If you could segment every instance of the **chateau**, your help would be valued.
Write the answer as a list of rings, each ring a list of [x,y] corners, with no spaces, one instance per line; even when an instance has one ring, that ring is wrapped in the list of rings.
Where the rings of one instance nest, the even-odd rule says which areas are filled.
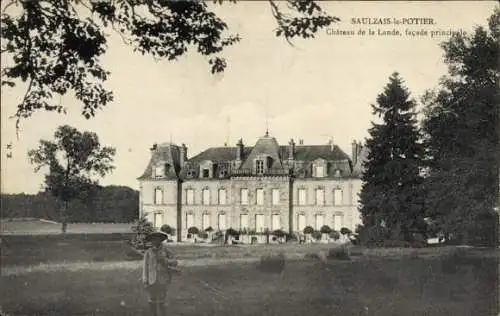
[[[302,232],[306,225],[318,230],[325,224],[338,231],[344,226],[353,231],[361,221],[357,207],[358,194],[361,189],[361,163],[366,154],[360,143],[352,142],[352,156],[350,157],[332,142],[326,145],[304,145],[302,140],[297,144],[292,140],[286,145],[281,145],[266,132],[265,136],[259,138],[253,146],[246,146],[241,138],[235,147],[220,147],[210,148],[188,159],[187,147],[169,143],[152,145],[150,160],[144,172],[138,179],[140,183],[140,215],[145,216],[157,227],[167,224],[177,229],[177,241],[186,240],[189,227],[196,227],[201,230],[209,227],[222,231],[228,229],[262,231],[280,229],[287,232]]]

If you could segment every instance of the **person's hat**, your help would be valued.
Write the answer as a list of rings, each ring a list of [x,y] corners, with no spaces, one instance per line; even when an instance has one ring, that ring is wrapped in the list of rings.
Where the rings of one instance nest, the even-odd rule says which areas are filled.
[[[148,242],[154,240],[158,240],[162,241],[168,238],[168,236],[166,233],[159,231],[161,232],[155,232],[151,233],[146,236],[145,241]]]

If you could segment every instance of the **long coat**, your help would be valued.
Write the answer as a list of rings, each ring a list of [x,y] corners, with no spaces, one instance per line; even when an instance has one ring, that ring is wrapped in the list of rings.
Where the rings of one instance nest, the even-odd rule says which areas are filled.
[[[143,270],[142,279],[144,283],[148,285],[152,285],[156,283],[166,284],[170,282],[172,276],[170,271],[167,266],[169,259],[173,259],[174,257],[173,253],[163,244],[157,249],[151,248],[147,250],[144,255],[143,266]]]

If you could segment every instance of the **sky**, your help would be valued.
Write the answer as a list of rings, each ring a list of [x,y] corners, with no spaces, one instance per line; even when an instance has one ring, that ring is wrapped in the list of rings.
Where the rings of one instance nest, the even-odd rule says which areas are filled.
[[[315,39],[295,40],[293,48],[283,39],[274,37],[275,22],[268,3],[255,1],[216,6],[212,9],[229,24],[229,32],[240,34],[242,41],[224,51],[222,55],[227,58],[228,67],[223,74],[212,75],[206,57],[190,53],[174,62],[160,61],[135,53],[110,31],[109,48],[101,63],[112,73],[105,86],[114,91],[115,100],[88,121],[80,115],[81,105],[68,95],[60,100],[69,109],[66,115],[40,112],[23,121],[16,137],[15,120],[8,118],[13,114],[25,91],[21,85],[15,88],[2,88],[1,102],[1,187],[2,193],[37,193],[43,183],[44,170],[36,174],[27,157],[28,150],[36,148],[41,138],[51,140],[57,127],[63,124],[98,133],[101,144],[116,147],[115,171],[99,181],[103,185],[124,185],[138,190],[138,178],[143,172],[150,157],[149,149],[153,143],[172,142],[187,145],[189,158],[209,147],[229,145],[234,146],[240,137],[247,146],[253,146],[259,136],[263,136],[267,129],[283,146],[292,138],[305,144],[327,144],[330,138],[347,153],[351,154],[351,141],[364,141],[374,118],[370,108],[394,71],[399,72],[412,96],[417,102],[427,89],[435,88],[446,71],[440,42],[450,37],[445,35],[435,37],[385,36],[349,36],[331,35],[336,30],[382,29],[387,30],[453,30],[472,31],[475,26],[486,24],[496,5],[495,1],[465,2],[324,2],[320,4],[326,12],[342,19],[327,30],[320,31]],[[421,17],[434,19],[435,25],[408,25],[402,26],[352,25],[350,19],[363,17],[399,19]],[[6,159],[7,151],[12,152],[12,158]],[[7,143],[12,143],[12,150],[7,150]],[[2,66],[7,65],[3,57]]]

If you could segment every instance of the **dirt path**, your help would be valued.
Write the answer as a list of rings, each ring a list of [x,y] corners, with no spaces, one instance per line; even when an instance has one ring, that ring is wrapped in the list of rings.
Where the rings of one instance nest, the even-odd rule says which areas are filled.
[[[74,271],[87,270],[108,270],[125,269],[132,270],[140,268],[142,263],[141,261],[117,261],[113,262],[78,262],[62,263],[42,264],[34,266],[17,266],[1,267],[1,276],[13,276],[26,274],[36,272]],[[251,263],[258,262],[261,258],[252,258],[226,258],[216,259],[206,258],[183,260],[179,260],[179,266],[184,267],[211,266],[216,265],[238,263]]]

